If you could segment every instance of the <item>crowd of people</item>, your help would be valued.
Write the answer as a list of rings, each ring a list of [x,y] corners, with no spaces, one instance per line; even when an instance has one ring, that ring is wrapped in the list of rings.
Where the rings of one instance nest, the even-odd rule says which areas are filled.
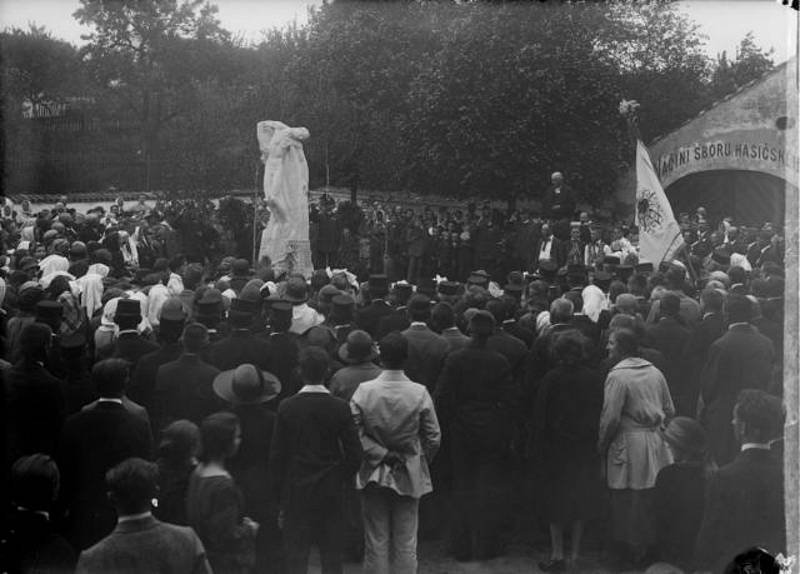
[[[548,573],[582,567],[587,545],[601,551],[612,570],[661,562],[682,570],[720,572],[736,555],[756,546],[785,553],[782,449],[783,243],[777,226],[743,227],[727,216],[712,222],[703,208],[679,216],[686,246],[682,258],[656,265],[638,259],[635,228],[592,221],[589,212],[577,212],[569,189],[555,176],[541,211],[501,214],[490,207],[415,210],[370,203],[355,211],[325,200],[313,206],[312,241],[316,270],[311,277],[275,273],[268,259],[212,258],[200,246],[175,245],[173,221],[145,201],[79,213],[64,199],[37,214],[24,205],[4,208],[1,285],[3,378],[0,419],[4,424],[0,569],[4,572],[306,572],[312,544],[318,545],[323,573],[341,573],[344,561],[363,561],[365,573],[416,572],[418,539],[438,539],[458,561],[486,561],[503,555],[512,541],[549,549],[538,567]]]

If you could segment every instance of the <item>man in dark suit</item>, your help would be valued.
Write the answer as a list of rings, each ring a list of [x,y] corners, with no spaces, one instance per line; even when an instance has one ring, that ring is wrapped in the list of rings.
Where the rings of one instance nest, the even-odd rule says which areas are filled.
[[[695,412],[691,407],[686,392],[687,382],[685,364],[682,360],[684,347],[691,334],[690,330],[685,327],[679,317],[680,309],[680,300],[678,296],[668,292],[663,295],[660,301],[660,317],[657,323],[648,325],[646,331],[646,341],[647,345],[659,351],[665,356],[667,370],[663,373],[665,377],[678,414],[691,416]]]
[[[301,352],[300,369],[304,385],[297,394],[284,400],[279,406],[269,458],[269,486],[272,497],[284,517],[284,538],[287,572],[306,572],[311,541],[317,536],[323,572],[341,572],[344,491],[346,486],[352,483],[361,462],[362,450],[350,409],[346,402],[333,396],[323,384],[328,372],[329,358],[325,351],[317,347],[308,347]]]
[[[3,374],[4,406],[4,435],[7,469],[20,456],[37,453],[50,454],[55,453],[58,437],[66,415],[66,405],[63,390],[63,382],[53,376],[42,366],[52,340],[52,331],[46,324],[34,323],[25,327],[20,336],[21,361]]]
[[[181,340],[184,353],[177,359],[160,367],[157,374],[155,394],[155,410],[156,428],[161,429],[175,420],[186,419],[199,425],[205,417],[223,408],[225,405],[213,391],[213,381],[220,371],[202,360],[200,354],[208,344],[208,330],[203,324],[194,323],[185,326]]]
[[[442,302],[436,304],[431,311],[431,324],[434,330],[439,333],[444,338],[448,345],[448,353],[465,347],[469,344],[470,338],[462,333],[459,328],[455,326],[455,314],[451,305],[447,303]]]
[[[445,358],[449,350],[449,345],[445,339],[431,330],[426,323],[430,320],[431,306],[430,299],[424,295],[414,295],[409,302],[408,312],[411,325],[402,334],[409,343],[408,358],[406,365],[406,374],[410,379],[424,385],[432,394],[444,363]]]
[[[99,574],[107,572],[182,572],[189,574],[210,574],[211,571],[202,542],[192,528],[164,523],[154,518],[151,511],[151,502],[158,494],[158,469],[156,465],[139,458],[129,458],[107,472],[106,481],[109,496],[117,512],[117,526],[111,533],[95,545],[81,553],[76,570],[78,574]]]
[[[119,328],[119,331],[114,350],[113,357],[124,359],[134,367],[140,358],[159,349],[157,344],[149,341],[139,334],[137,327],[142,320],[140,300],[135,299],[119,299],[114,319]]]
[[[120,359],[108,359],[95,364],[92,373],[92,378],[100,398],[96,408],[79,412],[67,419],[61,437],[57,460],[62,473],[62,500],[69,513],[69,532],[72,543],[76,548],[85,549],[110,532],[114,523],[114,512],[105,494],[104,481],[105,473],[113,466],[130,457],[148,458],[151,454],[152,439],[149,425],[141,418],[127,411],[122,403],[122,395],[128,379],[128,363]]]
[[[266,369],[277,377],[281,383],[281,389],[276,401],[269,404],[274,407],[285,398],[294,395],[302,387],[297,370],[299,363],[299,346],[297,340],[297,336],[289,332],[292,320],[292,304],[284,301],[277,301],[270,304],[268,330],[263,336],[267,338],[270,348],[270,356]]]
[[[370,300],[369,304],[358,311],[356,322],[359,328],[366,331],[375,339],[381,319],[388,316],[392,313],[392,308],[385,299],[388,294],[388,277],[385,275],[371,275],[368,280],[367,291]]]
[[[542,261],[548,260],[556,264],[557,268],[561,267],[566,264],[567,246],[566,242],[553,235],[550,225],[544,224],[541,229],[541,237],[537,243],[534,252],[535,262],[538,266]]]
[[[736,453],[736,442],[730,422],[732,410],[739,392],[746,388],[768,389],[775,353],[772,342],[749,324],[753,314],[751,301],[741,296],[730,296],[726,305],[729,323],[728,331],[711,345],[702,375],[703,386],[701,390],[703,409],[700,418],[708,432],[710,449],[717,463],[722,465],[732,461]]]
[[[689,416],[694,416],[697,411],[697,401],[700,391],[702,370],[711,345],[725,333],[726,327],[723,311],[724,296],[721,292],[714,289],[706,289],[701,294],[701,303],[702,319],[686,342],[683,354],[683,361],[686,367],[687,385],[685,397]]]
[[[270,359],[270,346],[266,340],[253,334],[249,328],[252,322],[252,312],[242,308],[236,302],[240,299],[234,299],[228,318],[228,323],[232,330],[228,336],[209,347],[204,354],[204,359],[209,363],[221,371],[234,369],[243,363],[250,363],[263,370],[268,370],[267,366]]]
[[[569,222],[574,216],[576,209],[576,199],[572,188],[563,183],[563,175],[559,172],[554,172],[551,177],[551,184],[544,193],[543,204],[545,211],[545,215],[551,219],[554,223],[556,236],[565,242],[569,237]]]
[[[528,349],[524,342],[501,328],[508,315],[506,303],[500,299],[494,299],[487,303],[486,308],[494,317],[496,325],[493,333],[487,340],[486,345],[488,349],[496,351],[505,357],[511,366],[514,380],[516,384],[521,384],[524,376],[524,370]]]
[[[180,356],[183,350],[180,341],[187,316],[180,299],[172,297],[163,303],[160,313],[158,336],[161,345],[159,349],[141,357],[132,373],[131,383],[127,393],[130,398],[153,412],[155,387],[159,367],[175,360]]]
[[[708,481],[703,519],[696,545],[696,566],[702,571],[720,572],[738,554],[752,547],[763,547],[773,555],[786,552],[782,462],[770,449],[770,441],[782,431],[783,411],[780,399],[760,390],[746,389],[740,393],[732,414],[732,426],[740,447],[738,455],[732,462],[720,468]]]

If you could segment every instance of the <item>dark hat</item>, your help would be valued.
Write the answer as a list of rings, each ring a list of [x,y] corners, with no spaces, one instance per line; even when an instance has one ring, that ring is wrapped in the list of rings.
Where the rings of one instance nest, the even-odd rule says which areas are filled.
[[[254,310],[256,311],[262,300],[261,289],[265,283],[259,279],[252,279],[245,284],[239,294],[239,298],[250,303],[254,306]]]
[[[663,438],[670,444],[682,451],[695,456],[701,456],[705,454],[707,447],[707,435],[705,430],[698,422],[691,418],[683,416],[673,418],[662,432]]]
[[[617,276],[623,281],[627,281],[633,273],[633,267],[629,265],[619,265],[615,271]]]
[[[115,317],[141,317],[141,305],[139,299],[119,299],[116,306]]]
[[[368,279],[368,290],[371,297],[378,297],[388,295],[389,284],[388,277],[385,275],[370,275]]]
[[[187,314],[180,298],[176,297],[169,297],[163,304],[160,310],[159,317],[160,320],[173,321],[183,321],[187,319]]]
[[[730,259],[731,259],[730,255],[726,250],[720,249],[716,249],[712,254],[712,260],[717,263],[724,266],[730,265]]]
[[[208,288],[203,290],[199,298],[195,303],[198,315],[205,316],[213,316],[221,313],[223,306],[223,297],[221,292],[214,288]]]
[[[270,307],[270,311],[274,317],[283,316],[291,318],[293,306],[290,302],[279,300],[272,303]]]
[[[62,335],[59,339],[58,344],[62,351],[68,354],[74,354],[83,352],[86,344],[86,337],[80,332],[73,333]]]
[[[507,284],[523,285],[525,281],[525,277],[521,271],[511,271],[507,276]]]
[[[431,305],[431,299],[427,295],[421,294],[416,294],[409,300],[408,307],[411,312],[422,311],[426,311],[430,309]]]
[[[216,394],[225,400],[233,404],[256,404],[266,402],[278,396],[281,390],[281,383],[275,375],[267,371],[261,371],[251,364],[245,363],[235,369],[224,371],[218,374],[213,382],[213,388]]]
[[[229,311],[232,313],[245,314],[252,315],[256,310],[256,306],[252,302],[244,300],[240,298],[235,298],[231,300],[231,305]]]
[[[468,283],[473,283],[481,285],[489,284],[490,277],[489,273],[484,270],[480,269],[471,273],[468,279]]]
[[[635,272],[638,274],[643,274],[652,273],[654,269],[653,263],[646,262],[644,263],[638,263],[635,267]]]
[[[496,321],[493,315],[489,311],[483,310],[478,310],[469,317],[469,329],[472,334],[480,336],[489,336],[494,330],[496,325]]]
[[[454,296],[458,294],[459,283],[454,281],[444,281],[438,284],[438,290],[441,295],[448,296]]]
[[[319,290],[318,295],[318,301],[325,303],[330,303],[335,296],[342,294],[342,291],[333,285],[331,284],[326,284]]]
[[[550,280],[554,279],[556,276],[558,271],[558,267],[556,263],[549,260],[545,260],[540,263],[538,269],[538,273],[543,279]]]
[[[505,294],[510,295],[516,298],[520,298],[523,290],[523,286],[515,283],[509,283],[504,286],[503,290]]]
[[[80,241],[74,241],[70,247],[69,252],[70,255],[76,258],[81,257],[86,257],[88,253],[87,247],[85,243]]]
[[[232,270],[232,275],[238,277],[249,277],[252,273],[249,261],[245,259],[236,259],[231,266]]]
[[[156,283],[147,283],[148,276],[152,274],[151,270],[146,268],[140,268],[135,271],[134,276],[131,281],[134,285],[141,286],[150,284],[151,285]]]
[[[351,364],[368,362],[374,360],[378,355],[378,350],[372,338],[366,331],[360,330],[355,330],[349,333],[344,344],[339,348],[338,355],[345,362]]]
[[[622,262],[618,256],[605,256],[603,260],[603,264],[606,265],[618,265]]]
[[[594,273],[594,283],[598,285],[607,285],[611,283],[612,277],[610,273],[603,271],[598,271]]]
[[[307,285],[305,280],[300,277],[291,277],[287,282],[284,297],[285,300],[293,303],[301,303],[306,301],[308,297],[307,292]]]
[[[45,320],[50,319],[61,319],[63,315],[63,305],[57,301],[44,300],[38,302],[36,305],[36,318]]]
[[[414,291],[413,286],[408,283],[396,283],[393,288],[393,292],[404,300],[404,301],[411,297]]]

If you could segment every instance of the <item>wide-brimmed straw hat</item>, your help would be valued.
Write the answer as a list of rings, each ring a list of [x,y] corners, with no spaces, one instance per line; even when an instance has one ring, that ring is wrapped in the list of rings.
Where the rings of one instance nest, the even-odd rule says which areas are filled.
[[[234,369],[221,372],[214,378],[213,387],[216,394],[225,400],[233,404],[254,404],[267,402],[278,396],[281,390],[281,383],[275,375],[267,371],[258,370],[253,364],[245,363]]]

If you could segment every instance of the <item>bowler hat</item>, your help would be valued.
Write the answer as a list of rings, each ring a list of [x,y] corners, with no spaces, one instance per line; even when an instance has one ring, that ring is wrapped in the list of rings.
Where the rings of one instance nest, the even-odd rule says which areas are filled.
[[[441,295],[448,296],[453,296],[457,295],[458,291],[459,283],[454,281],[444,281],[438,284],[438,289]]]
[[[232,264],[232,275],[238,277],[246,277],[251,276],[252,272],[249,261],[245,259],[236,259]]]
[[[272,303],[270,307],[270,311],[273,317],[278,317],[282,316],[286,318],[292,318],[292,304],[286,301],[279,300]]]
[[[256,404],[266,402],[278,396],[281,390],[281,383],[275,375],[267,371],[258,370],[253,364],[245,363],[235,369],[224,371],[218,374],[213,382],[213,388],[216,394],[225,400],[233,404]]]
[[[339,348],[338,355],[345,362],[351,364],[368,362],[374,360],[378,355],[378,350],[372,338],[366,331],[360,330],[355,330],[349,333],[344,344]]]
[[[307,285],[304,279],[300,277],[291,277],[287,282],[284,297],[284,299],[292,303],[301,303],[306,301],[308,297],[307,294]]]
[[[417,294],[412,297],[409,301],[408,307],[411,312],[420,311],[426,311],[430,309],[431,305],[431,299],[427,295],[421,294]]]

